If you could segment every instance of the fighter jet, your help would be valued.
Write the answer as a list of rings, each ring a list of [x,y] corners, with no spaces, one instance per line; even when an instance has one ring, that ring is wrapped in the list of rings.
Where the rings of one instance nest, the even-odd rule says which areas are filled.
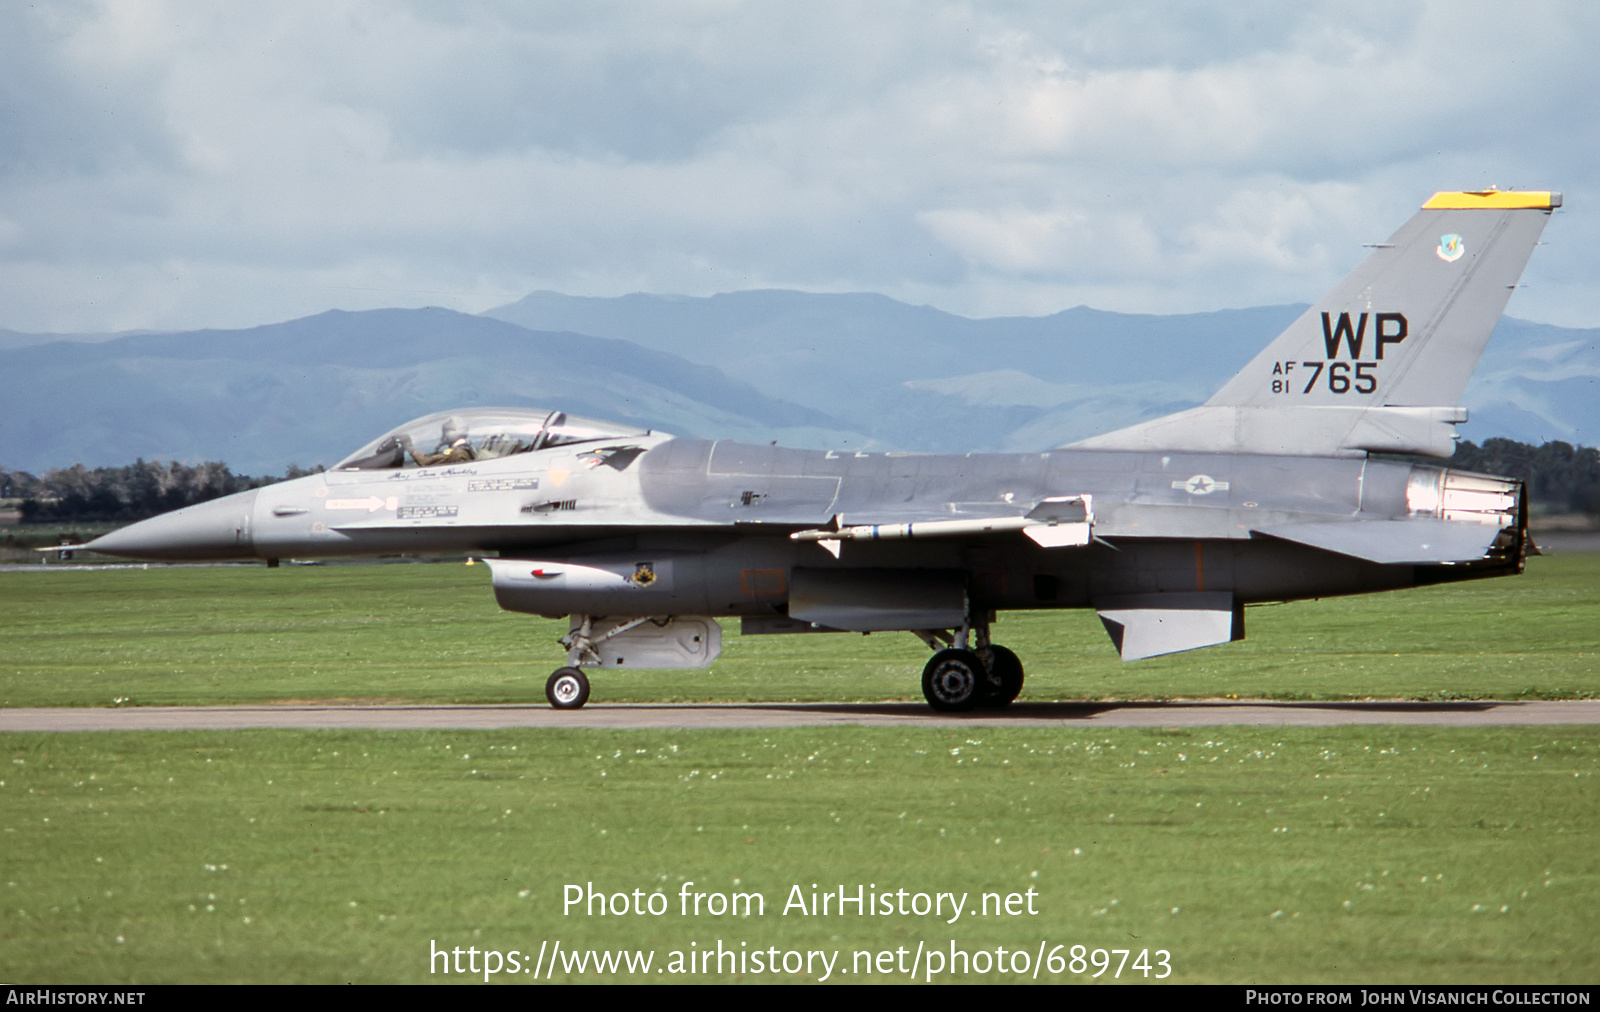
[[[1025,669],[1015,653],[990,638],[997,613],[1010,609],[1095,608],[1125,662],[1244,638],[1246,606],[1520,573],[1529,550],[1526,492],[1519,481],[1442,467],[1454,446],[1460,396],[1560,194],[1493,191],[1440,193],[1201,406],[1041,453],[944,455],[794,449],[687,438],[545,410],[468,408],[421,417],[371,441],[327,471],[136,522],[83,547],[144,560],[278,559],[449,552],[484,557],[501,608],[569,619],[565,664],[548,677],[545,694],[555,708],[581,708],[602,668],[705,667],[721,651],[720,617],[738,617],[742,635],[910,631],[932,650],[921,677],[925,699],[939,711],[1005,706],[1022,690]]]

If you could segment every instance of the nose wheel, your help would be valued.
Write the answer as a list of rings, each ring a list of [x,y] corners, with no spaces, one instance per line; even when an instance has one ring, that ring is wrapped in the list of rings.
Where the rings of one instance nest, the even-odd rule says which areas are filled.
[[[563,667],[555,671],[549,678],[546,685],[546,695],[551,707],[558,709],[579,709],[586,703],[590,694],[590,682],[581,669],[574,667]]]

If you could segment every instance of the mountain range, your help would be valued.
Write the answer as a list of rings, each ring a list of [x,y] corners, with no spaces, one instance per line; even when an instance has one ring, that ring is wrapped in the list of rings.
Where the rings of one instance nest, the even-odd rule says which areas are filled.
[[[1200,403],[1306,307],[1291,305],[1162,316],[1109,313],[1080,307],[1043,317],[972,319],[875,295],[748,291],[703,298],[653,295],[589,298],[542,292],[476,316],[435,308],[337,312],[240,330],[58,335],[0,332],[0,466],[35,472],[79,462],[91,466],[129,463],[132,459],[223,460],[238,472],[278,472],[288,464],[331,464],[375,435],[414,416],[461,405],[544,406],[678,433],[819,447],[951,452],[1042,449]],[[1463,400],[1471,415],[1462,436],[1594,444],[1600,435],[1600,329],[1569,329],[1503,319]]]

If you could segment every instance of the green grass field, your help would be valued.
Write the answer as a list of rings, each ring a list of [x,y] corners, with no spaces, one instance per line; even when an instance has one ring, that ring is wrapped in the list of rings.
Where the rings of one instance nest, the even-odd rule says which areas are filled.
[[[1600,973],[1600,859],[1595,788],[1600,729],[1367,727],[1316,729],[838,728],[773,731],[208,732],[0,734],[0,979],[32,983],[464,981],[428,970],[430,945],[537,954],[541,945],[651,951],[660,970],[672,953],[716,946],[853,953],[929,947],[1037,952],[1039,944],[1169,952],[1171,980],[1194,982],[1593,982]],[[0,705],[211,703],[324,698],[535,702],[559,657],[557,624],[497,611],[481,567],[398,565],[0,573]],[[1127,666],[1119,663],[1092,613],[1004,615],[996,631],[1030,666],[1025,699],[1253,695],[1286,698],[1594,697],[1600,558],[1536,558],[1523,578],[1251,610],[1246,642]],[[907,636],[730,637],[710,671],[610,673],[596,681],[595,699],[917,699],[922,648]],[[1037,893],[1037,916],[808,918],[780,913],[791,885],[966,893]],[[561,888],[590,881],[606,892],[661,889],[673,904],[667,916],[565,917]],[[707,892],[760,892],[769,904],[764,917],[678,916],[677,893],[688,880]],[[591,972],[553,979],[694,981],[705,977]],[[932,979],[1033,979],[990,970]],[[1086,975],[1045,968],[1038,980],[1086,980]]]
[[[0,706],[235,703],[293,699],[396,699],[459,702],[539,702],[546,677],[564,658],[555,642],[566,624],[502,612],[495,606],[484,566],[420,565],[203,568],[0,572],[6,620],[0,631]],[[1005,613],[995,628],[996,639],[1018,651],[1029,673],[1023,699],[1173,698],[1231,695],[1291,699],[1390,698],[1593,698],[1600,689],[1600,555],[1534,558],[1526,575],[1394,593],[1251,608],[1243,642],[1129,664],[1121,663],[1093,612]],[[908,634],[739,637],[730,623],[723,656],[706,671],[607,672],[596,677],[593,701],[918,699],[925,649]]]
[[[1039,944],[1168,951],[1174,982],[1594,982],[1600,967],[1592,942],[1600,931],[1596,729],[1365,728],[1297,729],[800,729],[777,732],[209,732],[3,736],[10,760],[0,779],[0,978],[18,982],[463,981],[428,972],[430,944],[535,953],[543,942],[575,949],[650,949],[661,968],[673,950],[715,946],[874,953],[898,947],[1037,950]],[[792,885],[967,893],[1036,893],[1036,916],[808,917],[780,911]],[[563,886],[590,883],[607,892],[661,889],[671,904],[666,916],[563,915]],[[767,903],[764,917],[679,916],[682,882],[708,892],[759,891]],[[612,974],[596,979],[703,979]]]

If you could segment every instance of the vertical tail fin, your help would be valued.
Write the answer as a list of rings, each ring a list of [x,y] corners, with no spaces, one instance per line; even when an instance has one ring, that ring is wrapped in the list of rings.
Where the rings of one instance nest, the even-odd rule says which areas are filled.
[[[1085,447],[1200,450],[1313,454],[1352,454],[1380,450],[1447,456],[1453,451],[1453,425],[1466,419],[1458,401],[1553,209],[1562,205],[1559,192],[1440,192],[1320,301],[1292,324],[1201,407],[1074,444]]]
[[[1552,210],[1562,202],[1559,194],[1490,191],[1486,193],[1439,193],[1327,295],[1288,328],[1206,403],[1227,406],[1455,406]]]

